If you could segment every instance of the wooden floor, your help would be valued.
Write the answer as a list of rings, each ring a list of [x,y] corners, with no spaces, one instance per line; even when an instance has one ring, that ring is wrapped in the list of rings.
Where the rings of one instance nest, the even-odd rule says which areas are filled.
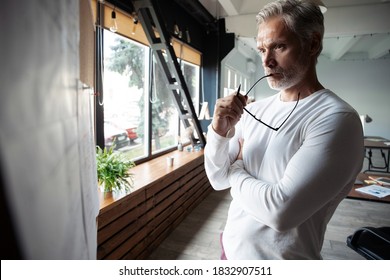
[[[213,191],[170,235],[151,255],[148,259],[169,260],[218,260],[220,254],[219,235],[224,227],[228,209],[231,199],[229,191],[223,191],[219,192]],[[390,204],[386,203],[366,201],[346,198],[342,201],[328,225],[325,236],[325,240],[322,251],[323,258],[327,260],[358,260],[363,258],[353,250],[346,246],[346,238],[358,228],[364,226],[371,226],[375,227],[384,226],[390,226]]]
[[[152,254],[148,259],[171,260],[187,260],[191,259],[202,260],[215,260],[219,259],[220,250],[219,239],[219,234],[224,228],[226,216],[230,201],[230,193],[227,191],[217,192],[213,191],[172,233]],[[350,259],[348,260],[364,259],[354,251],[346,246],[346,237],[362,226],[372,226],[376,227],[385,225],[390,226],[390,204],[351,199],[347,198],[342,202],[328,225],[322,252],[323,259],[333,260]]]

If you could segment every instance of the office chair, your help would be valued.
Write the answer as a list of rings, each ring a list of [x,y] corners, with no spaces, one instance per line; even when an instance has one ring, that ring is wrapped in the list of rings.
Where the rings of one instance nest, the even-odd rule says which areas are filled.
[[[369,260],[390,260],[390,227],[380,227],[376,228],[372,227],[362,227],[357,230],[351,235],[347,237],[347,246],[354,250],[358,253],[364,257]]]

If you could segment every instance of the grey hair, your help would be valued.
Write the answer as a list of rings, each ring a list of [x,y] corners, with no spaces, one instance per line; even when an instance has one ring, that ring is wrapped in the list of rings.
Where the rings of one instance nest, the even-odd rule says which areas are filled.
[[[321,35],[320,47],[317,54],[317,58],[319,56],[322,50],[323,46],[322,42],[324,34],[324,18],[319,6],[308,0],[278,0],[265,5],[264,7],[258,14],[256,18],[257,20],[257,28],[262,23],[275,16],[281,16],[287,28],[299,37],[302,47],[306,43],[310,42],[313,33],[317,33]]]

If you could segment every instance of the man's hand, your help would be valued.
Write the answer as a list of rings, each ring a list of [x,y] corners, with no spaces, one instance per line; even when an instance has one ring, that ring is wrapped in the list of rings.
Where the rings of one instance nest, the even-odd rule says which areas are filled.
[[[224,98],[217,99],[212,123],[212,127],[216,133],[224,137],[225,137],[228,131],[235,126],[240,119],[243,112],[243,109],[246,105],[247,100],[247,96],[240,95],[236,96],[236,92]]]

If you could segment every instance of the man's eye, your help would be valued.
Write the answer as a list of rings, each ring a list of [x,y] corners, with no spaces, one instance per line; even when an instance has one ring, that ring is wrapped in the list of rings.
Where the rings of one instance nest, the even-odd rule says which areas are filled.
[[[278,50],[284,49],[285,46],[283,44],[279,44],[275,46],[275,49],[280,49]]]

